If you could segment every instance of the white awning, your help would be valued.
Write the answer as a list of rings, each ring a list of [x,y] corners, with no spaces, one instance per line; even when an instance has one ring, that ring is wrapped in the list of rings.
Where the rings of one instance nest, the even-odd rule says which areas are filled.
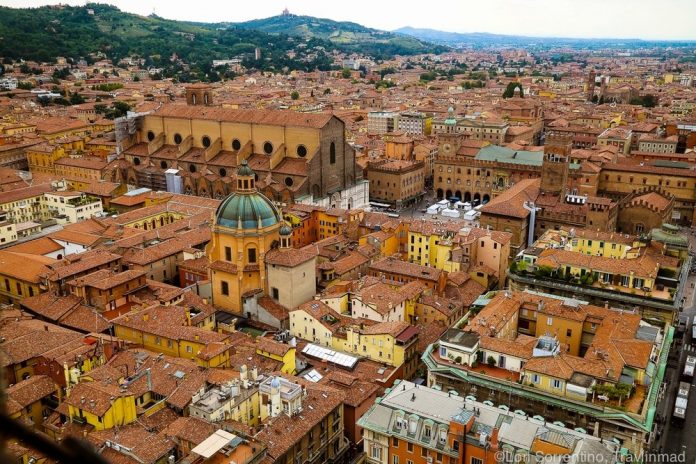
[[[209,458],[227,445],[236,437],[235,435],[223,430],[217,430],[216,432],[207,438],[191,451],[204,458]]]

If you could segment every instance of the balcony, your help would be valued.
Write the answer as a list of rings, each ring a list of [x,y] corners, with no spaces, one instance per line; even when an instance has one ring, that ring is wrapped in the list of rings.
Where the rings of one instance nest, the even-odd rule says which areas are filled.
[[[643,307],[647,306],[666,311],[674,311],[676,304],[675,295],[680,294],[679,290],[664,288],[659,291],[656,287],[648,291],[609,284],[597,281],[585,284],[571,280],[560,279],[549,276],[543,276],[538,273],[523,271],[510,270],[509,277],[513,283],[522,286],[551,288],[569,295],[579,295],[583,297],[595,297],[603,300],[616,301],[632,306]]]

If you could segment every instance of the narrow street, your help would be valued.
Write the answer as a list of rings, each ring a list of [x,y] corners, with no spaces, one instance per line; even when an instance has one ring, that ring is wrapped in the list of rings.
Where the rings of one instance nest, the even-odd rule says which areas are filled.
[[[692,383],[685,421],[683,425],[673,424],[671,420],[677,390],[687,355],[696,355],[696,343],[692,342],[691,335],[691,326],[696,316],[696,306],[695,297],[696,275],[690,274],[684,292],[686,299],[683,310],[680,314],[689,317],[689,325],[684,334],[680,335],[676,333],[665,373],[664,385],[661,393],[656,415],[658,436],[654,442],[653,451],[666,453],[676,456],[686,454],[683,460],[668,462],[681,462],[692,463],[696,462],[696,440],[694,440],[694,430],[696,430],[696,394]],[[696,248],[696,237],[689,235],[692,250]]]

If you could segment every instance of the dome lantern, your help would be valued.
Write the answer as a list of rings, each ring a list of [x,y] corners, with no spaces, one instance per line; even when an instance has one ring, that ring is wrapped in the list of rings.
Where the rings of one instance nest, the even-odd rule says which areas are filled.
[[[284,221],[279,231],[280,239],[280,248],[291,248],[292,244],[292,228]]]
[[[248,166],[247,160],[243,160],[240,166],[237,171],[237,191],[240,193],[247,193],[255,191],[255,174],[253,170]]]

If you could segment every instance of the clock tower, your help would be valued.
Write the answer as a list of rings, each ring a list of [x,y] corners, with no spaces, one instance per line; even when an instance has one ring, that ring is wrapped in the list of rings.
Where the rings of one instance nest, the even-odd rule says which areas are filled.
[[[454,108],[450,107],[448,110],[448,116],[444,122],[444,131],[438,135],[439,139],[439,154],[450,156],[456,155],[461,145],[461,141],[468,136],[468,134],[458,133],[457,128],[457,120],[454,112]]]

